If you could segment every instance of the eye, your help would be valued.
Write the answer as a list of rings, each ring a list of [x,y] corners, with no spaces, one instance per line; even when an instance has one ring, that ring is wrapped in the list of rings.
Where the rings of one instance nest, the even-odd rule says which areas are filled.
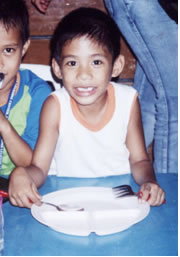
[[[14,48],[5,48],[4,50],[5,54],[9,55],[13,53],[15,50]]]
[[[101,65],[102,63],[102,61],[100,60],[94,60],[93,63],[95,65]]]
[[[68,61],[67,64],[69,66],[76,66],[77,65],[76,61]]]

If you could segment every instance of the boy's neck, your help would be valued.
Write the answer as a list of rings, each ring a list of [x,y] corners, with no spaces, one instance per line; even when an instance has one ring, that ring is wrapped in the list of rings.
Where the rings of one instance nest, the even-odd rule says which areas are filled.
[[[89,105],[80,105],[76,103],[78,109],[80,113],[84,120],[90,124],[94,125],[99,123],[102,119],[103,116],[105,112],[107,107],[108,97],[108,91],[102,98],[100,101],[95,104]]]
[[[16,80],[16,78],[10,87],[9,86],[1,89],[0,92],[0,106],[2,106],[6,104],[8,100],[11,89],[13,86]]]

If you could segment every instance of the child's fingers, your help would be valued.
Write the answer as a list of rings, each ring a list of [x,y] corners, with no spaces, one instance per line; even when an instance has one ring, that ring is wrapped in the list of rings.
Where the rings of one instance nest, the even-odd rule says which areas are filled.
[[[10,196],[9,195],[9,199],[12,205],[17,206],[18,206],[18,204],[15,198],[14,198]]]
[[[43,0],[38,4],[40,5],[37,5],[45,10],[48,8],[50,1],[48,0]]]
[[[50,2],[49,0],[40,0],[42,1],[31,0],[32,4],[40,11],[43,13],[45,13],[46,12]]]
[[[161,203],[164,204],[166,203],[165,192],[164,194],[161,198]]]
[[[36,184],[32,184],[32,190],[34,194],[37,198],[37,199],[41,200],[42,197],[41,196],[38,191],[36,186],[34,185]]]
[[[148,200],[149,204],[152,206],[154,206],[159,205],[160,199],[160,195],[154,193],[152,194],[151,194]]]
[[[157,185],[159,184],[149,183],[145,183],[147,184],[143,184],[140,188],[140,191],[142,195],[141,199],[142,199],[149,202],[148,203],[152,206],[158,206],[162,204],[163,204],[165,197],[165,192]]]
[[[27,187],[23,190],[17,192],[9,193],[9,197],[12,204],[16,206],[22,207],[31,208],[32,204],[35,203],[39,205],[40,205],[40,201],[41,197],[38,192],[35,185],[33,183],[32,185]]]
[[[165,201],[165,195],[164,191],[160,188],[159,189],[157,192],[157,194],[153,194],[153,196],[149,201],[150,205],[154,206],[158,206],[164,203]]]
[[[34,203],[38,205],[41,205],[41,200],[42,198],[37,189],[35,185],[33,183],[32,187],[33,197],[32,196],[29,200],[32,202],[30,203]]]
[[[24,195],[22,198],[17,198],[16,200],[18,204],[19,208],[20,207],[32,208],[31,207],[32,204],[29,203],[28,198],[28,197]]]
[[[29,208],[31,207],[32,203],[29,202],[29,199],[25,194],[22,196],[15,195],[17,196],[11,196],[10,199],[11,203],[16,206],[20,207],[24,207]]]
[[[23,207],[31,208],[32,204],[34,203],[38,203],[41,201],[36,197],[37,196],[33,193],[26,195],[21,199],[23,204]]]
[[[143,184],[140,188],[138,195],[139,198],[143,200],[148,201],[150,199],[151,187],[145,184]]]

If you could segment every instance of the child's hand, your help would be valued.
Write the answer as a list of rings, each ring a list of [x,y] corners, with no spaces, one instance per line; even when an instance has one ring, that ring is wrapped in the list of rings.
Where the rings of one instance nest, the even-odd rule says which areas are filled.
[[[138,194],[140,199],[148,201],[148,203],[152,206],[158,206],[164,203],[165,203],[165,193],[161,187],[158,184],[150,182],[149,182],[142,184],[139,190],[139,192]]]
[[[41,201],[41,197],[38,192],[35,184],[29,176],[24,168],[20,167],[17,167],[12,173],[10,177],[9,190],[9,198],[12,204],[16,206],[23,207],[31,208],[32,204],[35,203],[38,205],[40,205],[41,204],[40,199]]]
[[[49,4],[51,0],[31,0],[32,4],[41,12],[45,14],[49,5]]]

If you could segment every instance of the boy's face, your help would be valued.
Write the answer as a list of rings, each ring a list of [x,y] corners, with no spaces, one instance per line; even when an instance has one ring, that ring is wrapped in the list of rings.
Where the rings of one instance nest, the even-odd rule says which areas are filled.
[[[79,38],[74,39],[65,45],[62,51],[61,60],[61,64],[59,68],[58,64],[54,61],[53,69],[56,75],[63,80],[63,84],[69,93],[75,100],[79,106],[92,106],[96,108],[98,104],[100,104],[106,101],[106,94],[108,86],[112,76],[118,76],[123,66],[123,60],[118,61],[118,70],[116,64],[112,66],[112,57],[108,50],[90,39],[84,36]]]
[[[10,90],[15,80],[17,72],[19,68],[21,61],[22,57],[25,53],[29,45],[29,41],[27,41],[23,47],[20,35],[20,31],[16,28],[11,28],[7,31],[2,23],[0,23],[0,73],[4,73],[4,78],[0,91],[1,93]]]

